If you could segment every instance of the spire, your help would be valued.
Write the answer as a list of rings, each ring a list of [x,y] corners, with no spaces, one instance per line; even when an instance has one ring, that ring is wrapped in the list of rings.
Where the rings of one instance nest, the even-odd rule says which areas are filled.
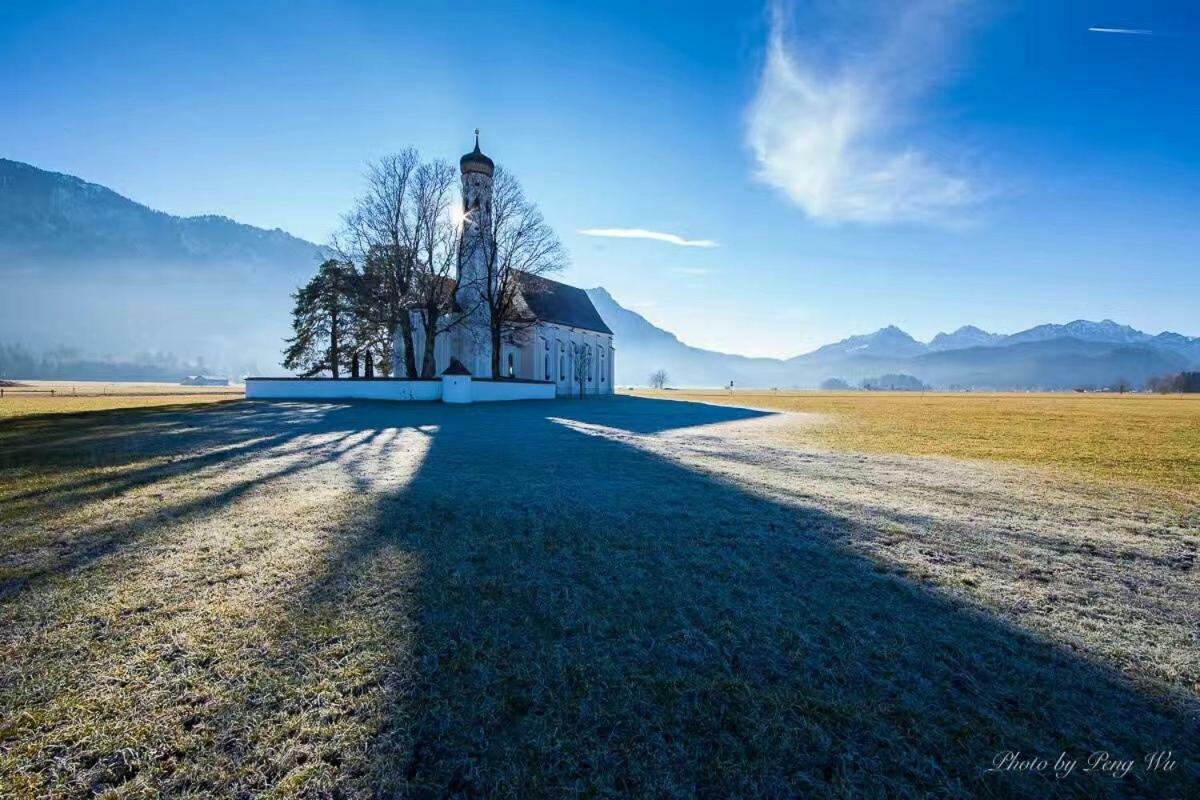
[[[479,141],[479,137],[480,131],[477,126],[474,130],[475,136],[475,142],[474,153],[481,153]]]

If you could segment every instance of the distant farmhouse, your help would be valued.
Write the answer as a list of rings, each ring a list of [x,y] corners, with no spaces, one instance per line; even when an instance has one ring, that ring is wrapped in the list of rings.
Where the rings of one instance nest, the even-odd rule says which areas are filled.
[[[491,229],[490,220],[494,166],[493,160],[481,152],[477,136],[474,150],[460,157],[464,219],[465,257],[456,280],[456,307],[482,309],[461,324],[438,336],[434,348],[436,371],[441,375],[456,359],[475,377],[553,382],[557,396],[613,393],[614,358],[613,335],[584,290],[540,276],[521,274],[519,308],[531,323],[511,333],[502,344],[500,375],[491,375],[491,352],[486,305],[470,294],[486,291],[487,268],[484,255],[489,249],[471,238],[485,236]],[[413,345],[418,362],[426,344],[418,311],[413,311]],[[397,334],[393,364],[404,364],[403,337]],[[573,367],[579,357],[589,367],[580,381]]]
[[[186,377],[180,381],[180,385],[185,386],[229,386],[229,379],[220,377],[203,375],[194,375]]]

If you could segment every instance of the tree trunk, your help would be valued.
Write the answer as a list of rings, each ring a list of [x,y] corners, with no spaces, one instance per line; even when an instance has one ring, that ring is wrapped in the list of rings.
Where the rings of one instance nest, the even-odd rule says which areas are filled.
[[[331,324],[330,329],[331,333],[330,350],[330,368],[333,379],[339,379],[339,361],[340,355],[338,347],[339,332],[338,325],[338,314],[336,310],[331,313]]]
[[[404,353],[404,361],[405,377],[414,378],[418,376],[415,358],[411,317],[406,310],[401,314],[399,323]]]
[[[421,370],[421,378],[434,378],[436,373],[435,350],[438,325],[438,316],[430,314],[425,329],[424,349]]]
[[[501,368],[501,329],[497,326],[493,326],[491,330],[491,378],[496,378],[502,375]]]

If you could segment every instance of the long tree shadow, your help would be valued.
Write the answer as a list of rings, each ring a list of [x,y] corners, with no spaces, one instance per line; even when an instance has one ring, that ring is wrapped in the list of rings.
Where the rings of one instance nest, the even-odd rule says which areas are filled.
[[[839,543],[839,533],[862,523],[804,505],[770,501],[739,486],[589,429],[591,425],[643,435],[754,418],[759,412],[686,403],[618,398],[602,401],[461,408],[405,407],[390,413],[391,424],[429,428],[432,442],[417,476],[400,491],[383,495],[370,515],[341,533],[322,571],[293,606],[298,617],[353,597],[387,622],[397,647],[382,675],[384,697],[370,765],[346,776],[346,791],[383,796],[942,796],[1185,796],[1196,786],[1196,714],[1139,691],[1114,670],[889,571]],[[1055,761],[1061,752],[1080,760],[1070,775],[1056,780],[1053,769],[989,771],[1006,751]],[[399,552],[421,567],[415,585],[391,592],[385,562]],[[1178,764],[1172,771],[1147,772],[1142,757],[1171,749]],[[1122,778],[1098,768],[1122,759],[1136,762]]]
[[[0,517],[0,539],[6,546],[0,554],[0,601],[43,579],[66,576],[120,550],[142,545],[166,521],[214,512],[266,484],[305,471],[370,443],[370,435],[390,424],[390,404],[238,403],[180,409],[124,409],[55,419],[38,417],[10,420],[0,427],[0,477],[36,472],[40,478],[31,489],[7,478],[0,486],[3,513]],[[76,535],[45,535],[29,522],[39,516],[56,528],[75,511],[101,500],[126,501],[139,489],[153,489],[152,496],[112,521],[77,525]],[[215,491],[171,493],[168,487],[216,475],[223,485]],[[6,531],[6,520],[20,520],[22,525]],[[13,544],[21,535],[30,540]]]

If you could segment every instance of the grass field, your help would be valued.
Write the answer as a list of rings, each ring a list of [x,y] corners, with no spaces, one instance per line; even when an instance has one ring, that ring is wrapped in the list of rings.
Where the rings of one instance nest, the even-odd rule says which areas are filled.
[[[0,798],[253,797],[302,798],[452,797],[1186,797],[1200,784],[1200,585],[1196,584],[1197,519],[1129,492],[1055,483],[1005,465],[813,449],[796,436],[805,418],[710,404],[620,397],[454,407],[437,404],[239,402],[11,418],[0,422]],[[1081,758],[1071,777],[987,771],[1001,752]],[[1081,769],[1096,750],[1137,763],[1123,779]],[[1149,772],[1140,759],[1155,750],[1172,750],[1172,770]]]
[[[188,387],[168,383],[134,382],[42,381],[20,381],[18,386],[5,386],[0,397],[0,419],[46,414],[66,414],[117,409],[218,402],[241,399],[244,393],[237,387]]]
[[[1069,474],[1160,489],[1187,502],[1200,502],[1200,395],[963,394],[854,392],[850,393],[686,390],[636,393],[641,396],[689,400],[827,415],[822,424],[796,425],[791,434],[797,440],[855,452],[942,456],[991,460],[1048,468]]]

